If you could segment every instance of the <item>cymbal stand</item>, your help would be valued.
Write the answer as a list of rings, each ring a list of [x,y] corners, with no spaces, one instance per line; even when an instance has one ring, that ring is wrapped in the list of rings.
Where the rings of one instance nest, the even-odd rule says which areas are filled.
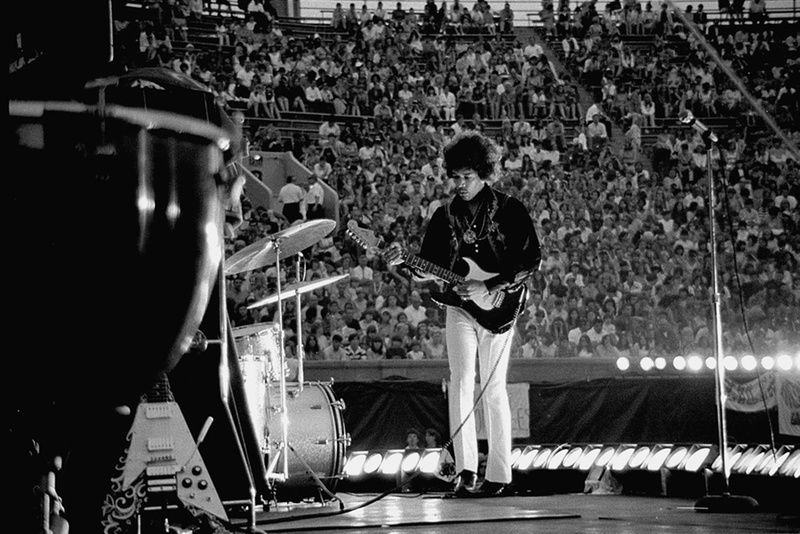
[[[302,339],[302,335],[301,302],[301,295],[299,289],[295,295],[296,301],[296,318],[297,340],[297,348],[298,368],[297,373],[298,389],[297,394],[302,393],[304,381],[304,372],[303,368],[304,360],[304,351]],[[296,271],[296,283],[301,282],[301,261],[303,261],[303,255],[301,251],[297,256]]]
[[[287,402],[286,376],[284,370],[286,366],[285,345],[285,337],[283,327],[283,316],[281,302],[281,267],[280,263],[281,259],[281,237],[272,239],[276,255],[276,279],[278,302],[278,308],[279,354],[279,368],[278,372],[280,397],[280,405],[279,409],[281,426],[281,441],[278,448],[282,461],[282,473],[274,474],[272,472],[276,464],[275,459],[271,459],[267,471],[269,477],[281,481],[288,479],[288,425]]]

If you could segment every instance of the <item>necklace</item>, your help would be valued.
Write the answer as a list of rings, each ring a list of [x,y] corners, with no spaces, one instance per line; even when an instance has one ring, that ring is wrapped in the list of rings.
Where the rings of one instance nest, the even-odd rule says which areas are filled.
[[[472,221],[468,224],[463,236],[464,241],[468,244],[473,244],[479,239],[476,233],[473,229],[478,218],[482,211],[483,203],[481,202],[476,209],[475,215]],[[481,232],[485,223],[485,219],[483,219],[481,227]]]

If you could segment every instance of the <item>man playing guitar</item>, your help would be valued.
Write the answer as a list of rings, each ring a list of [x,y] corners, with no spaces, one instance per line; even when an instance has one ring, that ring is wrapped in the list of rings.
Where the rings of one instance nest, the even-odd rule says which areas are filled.
[[[454,184],[455,196],[432,215],[417,258],[407,258],[399,247],[392,246],[384,254],[390,264],[406,263],[419,279],[437,278],[453,284],[441,301],[446,306],[446,338],[452,393],[449,397],[450,432],[455,432],[454,449],[458,475],[454,496],[461,497],[505,495],[511,479],[511,419],[506,383],[514,322],[525,301],[524,279],[540,266],[541,252],[538,237],[528,211],[521,202],[487,185],[495,171],[500,152],[492,141],[477,132],[469,131],[458,135],[444,150],[444,165]],[[476,354],[479,360],[489,447],[485,482],[477,487],[478,455],[475,421],[473,414]]]

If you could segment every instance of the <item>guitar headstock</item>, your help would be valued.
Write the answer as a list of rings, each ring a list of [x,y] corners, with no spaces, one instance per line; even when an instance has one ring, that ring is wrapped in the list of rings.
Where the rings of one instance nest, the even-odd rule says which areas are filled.
[[[383,243],[382,239],[371,230],[360,227],[355,220],[348,221],[346,233],[360,246],[366,250],[382,248]]]

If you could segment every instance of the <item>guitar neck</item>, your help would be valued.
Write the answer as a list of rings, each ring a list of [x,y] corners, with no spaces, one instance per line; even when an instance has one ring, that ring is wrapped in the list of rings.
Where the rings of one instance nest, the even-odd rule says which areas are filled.
[[[172,393],[167,374],[165,372],[161,372],[152,387],[145,395],[146,402],[151,403],[161,403],[174,401],[174,397]]]
[[[412,267],[419,269],[427,273],[432,274],[450,284],[457,284],[465,282],[465,278],[447,269],[445,269],[431,262],[413,255],[409,255],[405,260],[405,263]]]

